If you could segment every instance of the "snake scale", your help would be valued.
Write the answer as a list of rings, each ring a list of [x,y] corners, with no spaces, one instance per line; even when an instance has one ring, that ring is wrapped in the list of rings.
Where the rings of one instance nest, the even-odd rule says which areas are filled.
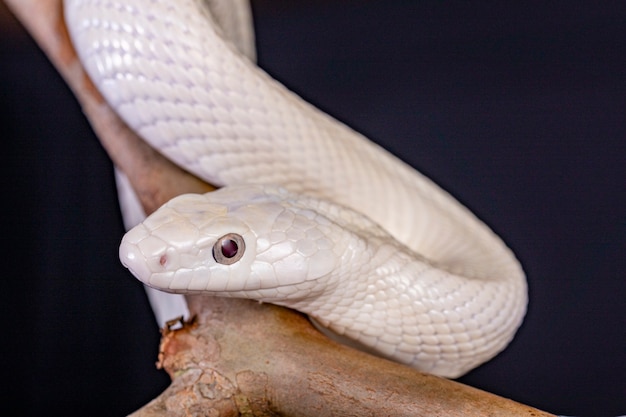
[[[66,0],[65,14],[70,34],[88,74],[114,110],[154,148],[184,168],[222,189],[203,195],[184,195],[173,199],[123,236],[119,257],[137,278],[152,287],[174,293],[204,293],[219,296],[249,298],[291,307],[310,315],[318,325],[371,351],[430,373],[455,378],[493,357],[508,345],[523,320],[527,302],[525,274],[512,252],[484,223],[429,179],[359,133],[313,107],[262,71],[254,62],[249,9],[245,1],[161,0]]]

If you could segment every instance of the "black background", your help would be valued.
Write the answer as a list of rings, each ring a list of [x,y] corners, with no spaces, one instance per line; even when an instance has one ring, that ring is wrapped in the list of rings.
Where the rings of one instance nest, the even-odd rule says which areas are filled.
[[[516,252],[528,275],[530,302],[526,320],[510,347],[495,359],[461,378],[463,382],[554,413],[585,416],[626,414],[626,324],[624,303],[626,294],[626,117],[626,9],[621,2],[572,1],[509,3],[382,1],[256,1],[254,5],[260,65],[301,95],[384,146],[438,182],[492,226]],[[20,414],[123,415],[140,407],[167,387],[168,377],[154,368],[159,335],[143,290],[117,262],[117,245],[124,231],[117,206],[111,164],[61,79],[27,35],[4,28],[0,42],[0,108],[4,159],[2,235],[3,241],[3,369],[6,398],[17,405]]]

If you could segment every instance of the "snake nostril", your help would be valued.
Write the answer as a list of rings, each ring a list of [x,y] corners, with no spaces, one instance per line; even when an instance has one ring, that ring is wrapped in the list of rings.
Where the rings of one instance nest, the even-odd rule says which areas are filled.
[[[161,266],[165,266],[168,260],[168,259],[167,255],[163,254],[159,259],[159,263]]]

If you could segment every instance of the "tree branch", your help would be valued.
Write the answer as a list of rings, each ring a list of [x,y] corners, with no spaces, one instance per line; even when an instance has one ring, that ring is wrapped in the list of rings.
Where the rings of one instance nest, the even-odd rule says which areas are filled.
[[[160,396],[135,413],[134,417],[200,415],[308,416],[343,415],[379,415],[550,416],[544,412],[449,380],[418,372],[410,368],[339,345],[320,334],[302,314],[280,307],[243,300],[188,296],[190,311],[196,315],[195,320],[176,329],[164,328],[158,364],[172,377],[172,384]],[[214,188],[171,163],[147,145],[128,128],[106,104],[83,69],[70,42],[62,13],[62,0],[5,0],[6,4],[23,24],[64,78],[81,104],[84,112],[114,163],[128,176],[148,214],[175,195],[187,192],[207,192]]]

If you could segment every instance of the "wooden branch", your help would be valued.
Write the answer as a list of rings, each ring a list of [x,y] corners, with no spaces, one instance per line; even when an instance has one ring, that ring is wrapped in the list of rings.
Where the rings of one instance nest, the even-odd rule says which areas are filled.
[[[547,416],[551,414],[449,380],[421,373],[407,367],[365,354],[335,343],[315,330],[305,316],[287,309],[251,301],[194,296],[188,298],[190,311],[196,315],[195,322],[182,324],[179,329],[164,329],[158,362],[172,378],[171,387],[132,416],[232,415],[269,416],[382,415]],[[138,138],[108,107],[85,73],[71,45],[62,15],[62,0],[4,0],[43,50],[74,92],[99,138],[115,164],[127,174],[148,214],[173,196],[186,192],[206,192],[214,188],[172,164]]]
[[[190,309],[198,314],[197,321],[172,332],[165,331],[161,348],[161,363],[172,377],[173,382],[165,393],[131,416],[146,417],[167,415],[178,416],[192,410],[200,415],[210,415],[211,410],[219,410],[225,415],[243,415],[265,416],[276,415],[299,416],[354,416],[377,415],[404,416],[545,416],[549,414],[450,380],[418,372],[410,368],[375,357],[332,342],[313,328],[305,317],[284,308],[250,301],[190,296]]]

